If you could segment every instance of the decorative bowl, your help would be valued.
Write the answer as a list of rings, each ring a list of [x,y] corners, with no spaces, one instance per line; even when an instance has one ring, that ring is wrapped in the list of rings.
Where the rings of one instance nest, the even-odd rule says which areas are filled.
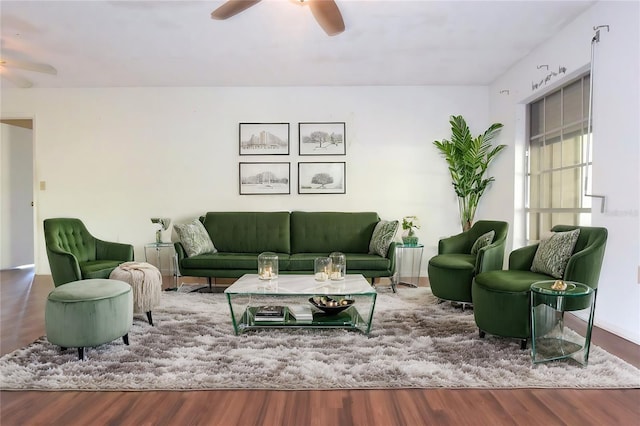
[[[314,306],[326,313],[332,315],[341,312],[349,307],[354,303],[354,299],[344,299],[346,298],[335,299],[331,297],[325,296],[318,296],[309,298],[309,302]]]

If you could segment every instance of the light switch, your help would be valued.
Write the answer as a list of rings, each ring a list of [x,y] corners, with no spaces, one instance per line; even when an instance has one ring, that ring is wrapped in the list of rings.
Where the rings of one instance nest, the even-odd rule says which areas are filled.
[[[46,181],[40,181],[39,183],[39,187],[42,191],[46,190]]]

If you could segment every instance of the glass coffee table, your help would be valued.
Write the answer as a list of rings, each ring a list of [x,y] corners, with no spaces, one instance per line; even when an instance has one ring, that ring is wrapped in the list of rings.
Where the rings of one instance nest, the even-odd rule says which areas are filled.
[[[268,328],[338,328],[358,330],[368,335],[371,327],[377,292],[361,274],[347,274],[343,280],[335,281],[316,281],[313,275],[280,275],[274,280],[261,280],[257,274],[248,274],[243,276],[225,290],[231,314],[234,330],[236,335],[249,330]],[[273,310],[274,307],[282,307],[282,316],[276,316],[271,318],[259,317],[258,312]],[[305,318],[294,312],[305,311],[312,314]],[[334,307],[324,305],[334,303],[338,305]],[[341,302],[348,306],[339,308]]]

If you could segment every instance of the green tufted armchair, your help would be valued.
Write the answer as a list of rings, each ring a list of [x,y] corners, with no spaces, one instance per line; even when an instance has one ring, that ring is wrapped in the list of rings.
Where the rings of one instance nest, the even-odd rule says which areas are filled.
[[[463,307],[472,303],[471,285],[474,276],[482,272],[502,269],[504,259],[505,243],[508,232],[508,223],[500,221],[477,221],[469,230],[447,238],[441,239],[438,246],[438,255],[430,259],[428,265],[428,276],[433,295],[440,299],[462,303]],[[491,231],[495,232],[494,238],[490,244],[479,249],[476,254],[471,254],[472,247],[480,236]]]
[[[44,232],[47,254],[54,283],[56,287],[73,281],[92,278],[109,278],[110,272],[120,264],[134,259],[133,245],[104,241],[96,238],[90,234],[81,220],[73,218],[52,218],[44,220]]]

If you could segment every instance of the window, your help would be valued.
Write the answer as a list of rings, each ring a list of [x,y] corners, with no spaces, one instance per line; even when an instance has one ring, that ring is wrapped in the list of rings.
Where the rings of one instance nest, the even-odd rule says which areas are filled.
[[[535,101],[528,106],[529,124],[527,183],[527,192],[528,200],[526,208],[527,232],[527,241],[532,242],[537,241],[556,224],[575,225],[589,225],[591,218],[591,198],[585,197],[584,193],[591,193],[591,182],[587,177],[591,175],[591,147],[589,141],[588,125],[590,77],[586,75]]]

